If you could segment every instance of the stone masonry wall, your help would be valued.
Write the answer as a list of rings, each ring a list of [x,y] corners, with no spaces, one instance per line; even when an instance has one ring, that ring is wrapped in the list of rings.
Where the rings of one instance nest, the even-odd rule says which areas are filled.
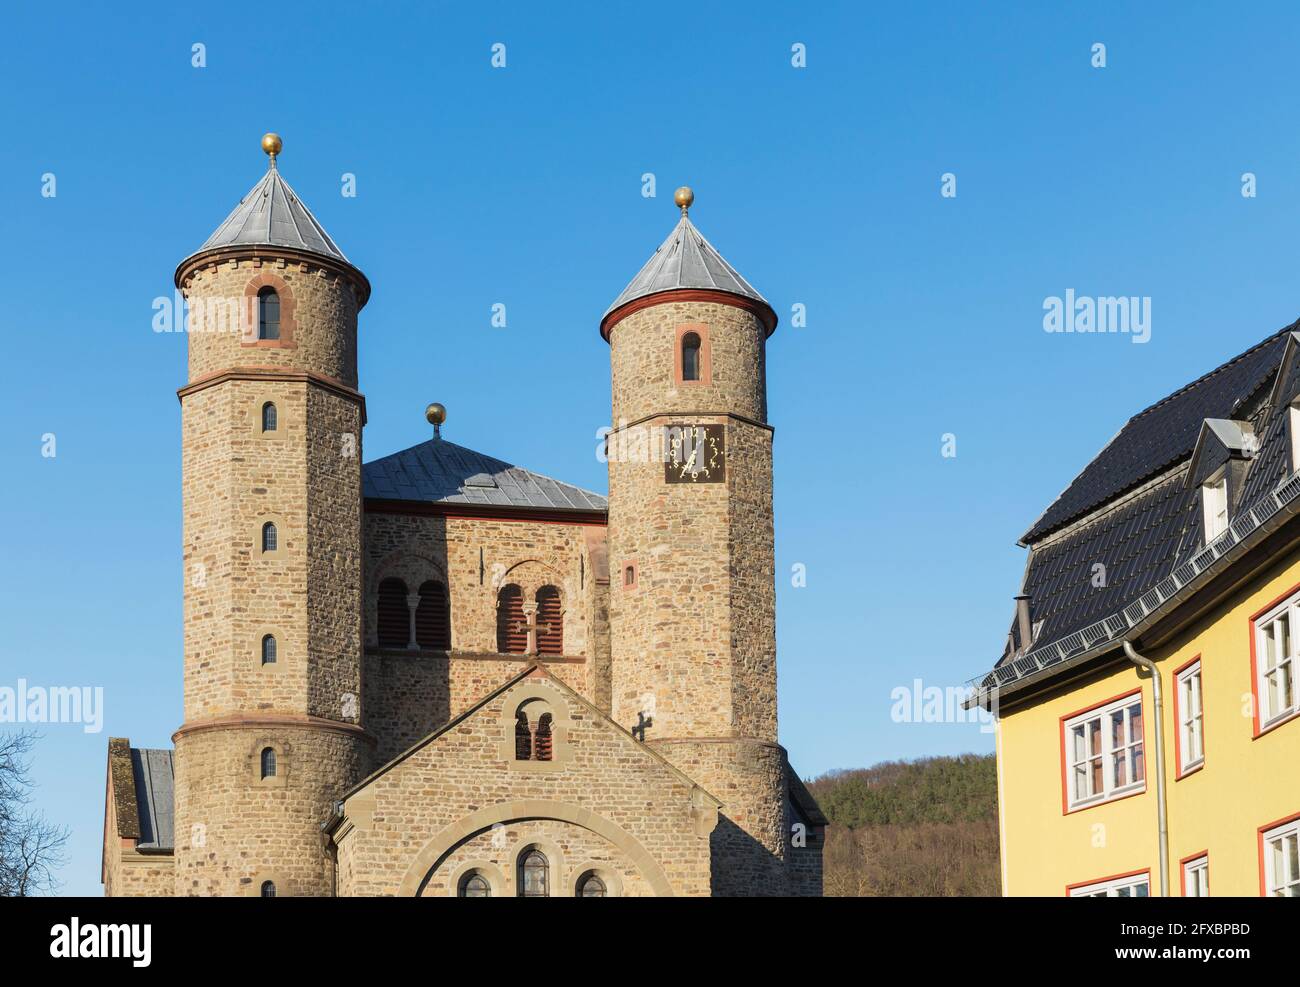
[[[263,880],[275,881],[278,896],[323,896],[333,893],[333,873],[319,827],[346,786],[366,773],[371,757],[370,747],[359,733],[273,723],[260,725],[254,722],[238,728],[209,729],[177,735],[175,760],[176,866],[176,895],[255,895]],[[269,746],[276,750],[277,773],[274,779],[260,779],[260,751]]]
[[[361,593],[360,398],[318,378],[356,385],[356,301],[352,285],[319,267],[246,259],[201,269],[184,285],[194,318],[189,336],[191,385],[226,370],[256,372],[255,378],[221,378],[183,393],[183,550],[185,558],[185,722],[175,736],[176,891],[180,894],[239,894],[270,878],[280,894],[330,894],[333,878],[318,830],[337,795],[366,774],[373,763],[373,743],[361,733]],[[255,341],[236,327],[203,323],[269,283],[281,296],[281,340]],[[265,746],[277,752],[277,773],[262,780],[257,767]],[[278,427],[262,431],[262,407],[274,402]],[[268,521],[277,527],[275,549],[263,551],[262,530]],[[262,639],[275,636],[275,663],[262,662]]]
[[[651,414],[723,410],[761,422],[766,420],[765,329],[753,314],[724,303],[666,301],[631,314],[616,324],[610,332],[612,383],[613,424],[636,421]],[[679,326],[705,324],[711,381],[680,383],[676,382],[676,353]]]
[[[785,871],[788,837],[786,829],[785,753],[778,745],[753,741],[665,740],[649,744],[678,768],[723,802],[711,838],[713,896],[783,896],[791,893]]]
[[[774,555],[772,516],[771,431],[765,427],[765,333],[758,317],[727,304],[668,301],[631,314],[610,330],[614,426],[632,434],[628,444],[611,435],[609,529],[612,708],[615,721],[628,728],[646,719],[645,740],[723,802],[712,838],[713,895],[787,895],[785,754],[777,744]],[[634,429],[705,423],[726,431],[725,483],[667,483],[654,436],[635,436]],[[702,381],[678,381],[678,343],[684,331],[698,331],[704,343]],[[626,567],[634,566],[635,577],[628,586]]]
[[[319,265],[292,263],[271,258],[248,258],[208,265],[195,271],[185,289],[191,310],[189,341],[189,379],[194,382],[217,372],[235,368],[266,367],[312,371],[355,388],[357,381],[357,302],[354,288],[348,281]],[[256,338],[255,278],[276,289],[281,299],[281,340],[253,342]]]
[[[715,804],[696,787],[590,708],[544,677],[525,677],[346,799],[345,820],[356,827],[342,835],[337,849],[341,895],[417,894],[429,877],[431,893],[447,893],[457,869],[472,863],[500,867],[505,885],[493,893],[514,894],[513,864],[526,846],[537,841],[552,860],[561,859],[552,878],[553,894],[570,895],[577,869],[595,859],[619,871],[628,894],[642,893],[655,871],[662,872],[669,894],[709,895],[709,835],[716,820]],[[555,760],[542,765],[514,760],[514,711],[523,703],[544,702],[555,718]]]
[[[562,591],[565,658],[545,660],[550,670],[582,695],[598,699],[601,688],[608,689],[608,664],[591,661],[608,653],[602,601],[608,589],[598,581],[604,572],[590,560],[589,542],[604,543],[601,526],[474,518],[452,518],[370,512],[365,516],[365,640],[364,703],[366,728],[377,738],[380,764],[399,754],[526,667],[532,659],[496,654],[497,593],[502,584],[519,583],[528,601],[542,585],[555,585]],[[443,582],[449,589],[452,649],[450,653],[377,648],[377,598],[379,582],[388,577],[401,578],[413,594],[426,578]]]

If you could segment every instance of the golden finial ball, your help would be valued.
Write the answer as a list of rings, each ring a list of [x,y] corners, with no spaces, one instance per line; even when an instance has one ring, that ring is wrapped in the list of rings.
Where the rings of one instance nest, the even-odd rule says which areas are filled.
[[[445,422],[447,413],[445,406],[440,403],[435,402],[429,404],[426,409],[426,418],[429,423],[434,425],[439,426]]]
[[[283,144],[279,135],[275,133],[266,133],[261,140],[261,146],[264,152],[271,156],[276,156],[281,152]]]
[[[688,209],[693,204],[694,198],[693,190],[685,185],[676,189],[674,196],[674,201],[677,206],[684,210]]]

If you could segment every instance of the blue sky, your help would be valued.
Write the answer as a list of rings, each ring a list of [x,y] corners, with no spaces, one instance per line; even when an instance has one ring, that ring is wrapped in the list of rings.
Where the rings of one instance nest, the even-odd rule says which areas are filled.
[[[448,439],[603,492],[595,431],[609,420],[608,350],[596,332],[600,315],[674,224],[673,187],[693,185],[697,226],[772,303],[783,323],[768,346],[770,417],[775,426],[781,737],[804,775],[896,758],[992,748],[975,725],[894,723],[889,692],[899,686],[960,684],[997,656],[1025,559],[1013,542],[1130,415],[1300,315],[1295,219],[1300,215],[1300,125],[1292,64],[1300,17],[1287,5],[1142,4],[937,4],[381,5],[229,3],[186,12],[169,3],[130,17],[96,5],[9,5],[2,15],[0,171],[6,358],[1,364],[0,682],[104,687],[104,732],[49,725],[35,761],[39,806],[74,830],[66,891],[97,894],[107,736],[164,747],[181,719],[180,415],[175,390],[185,382],[185,337],[152,332],[153,299],[170,293],[174,265],[197,247],[264,171],[259,135],[279,131],[284,175],[375,288],[359,328],[368,460],[425,439],[424,403],[448,404]],[[1066,293],[1150,297],[1152,338],[1044,333],[1043,300]],[[492,44],[506,44],[506,68],[490,67]],[[507,305],[508,327],[490,325],[493,304]],[[340,195],[342,173],[356,175],[357,197]],[[957,197],[940,196],[942,174],[956,175]],[[1256,175],[1257,197],[1241,196],[1243,172]],[[806,305],[807,327],[790,326],[792,305]],[[793,565],[807,566],[807,587],[790,586]],[[642,197],[643,174],[656,175],[658,197]],[[206,68],[191,67],[193,44],[206,45]],[[793,44],[806,45],[807,67],[791,66]],[[56,434],[57,457],[40,455],[45,433]],[[956,457],[940,455],[943,434],[956,435]],[[43,174],[55,174],[57,196],[41,196]],[[1106,44],[1106,67],[1090,65],[1096,42]]]

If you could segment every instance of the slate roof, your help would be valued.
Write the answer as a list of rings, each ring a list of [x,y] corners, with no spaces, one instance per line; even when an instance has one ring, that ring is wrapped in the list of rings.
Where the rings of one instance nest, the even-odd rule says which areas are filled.
[[[560,510],[607,511],[605,496],[536,473],[439,438],[435,438],[363,466],[363,496],[368,498],[439,503]]]
[[[173,750],[130,748],[130,752],[140,832],[136,850],[172,851],[174,847],[174,817]]]
[[[199,254],[211,249],[241,245],[277,246],[318,255],[350,265],[345,255],[284,179],[273,161],[266,173],[194,254]]]
[[[1122,429],[1070,484],[1021,538],[1022,545],[1033,543],[1115,497],[1157,475],[1192,453],[1205,418],[1235,419],[1236,406],[1276,373],[1289,326],[1129,419]]]
[[[1245,462],[1245,475],[1229,509],[1234,522],[1265,502],[1292,473],[1286,424],[1288,403],[1300,390],[1300,360],[1292,359],[1286,368],[1286,380],[1277,381],[1291,333],[1299,324],[1277,333],[1133,418],[1024,537],[1032,540],[1022,592],[1030,597],[1034,651],[1082,650],[1087,641],[1062,643],[1131,607],[1177,570],[1180,579],[1190,576],[1189,559],[1206,560],[1199,486],[1187,482],[1193,449],[1208,419],[1227,419],[1208,426],[1230,452],[1243,452],[1242,427],[1259,437],[1257,452]],[[1019,629],[1014,620],[1000,666],[1020,650]],[[1082,516],[1087,520],[1052,539],[1044,536]]]
[[[728,263],[684,214],[667,238],[605,312],[605,317],[622,306],[639,298],[665,291],[689,288],[717,290],[745,297],[770,308],[766,300]]]

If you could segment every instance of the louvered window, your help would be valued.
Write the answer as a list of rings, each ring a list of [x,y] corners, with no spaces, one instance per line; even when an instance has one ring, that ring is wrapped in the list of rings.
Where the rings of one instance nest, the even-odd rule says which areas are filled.
[[[409,645],[410,619],[407,598],[407,587],[401,579],[389,578],[380,582],[377,605],[378,630],[378,643],[381,648],[405,648]]]
[[[544,713],[539,718],[534,740],[535,754],[535,759],[539,761],[550,761],[552,757],[552,713]]]
[[[258,340],[278,340],[280,336],[280,299],[275,290],[269,287],[265,287],[258,291]]]
[[[261,753],[260,760],[261,776],[263,779],[275,777],[277,773],[277,758],[274,749],[269,747],[263,749]]]
[[[555,586],[545,586],[537,591],[536,600],[538,606],[536,618],[539,628],[537,634],[537,650],[539,654],[552,655],[563,655],[563,619],[560,593]]]
[[[422,649],[450,650],[450,624],[447,590],[441,582],[430,580],[422,584],[419,591],[420,600],[416,612],[416,630],[417,642]]]
[[[513,583],[501,589],[498,597],[497,620],[497,647],[499,653],[525,653],[527,645],[527,632],[524,628],[523,597],[521,588]]]
[[[532,747],[531,731],[527,715],[521,708],[516,714],[515,739],[515,755],[517,760],[527,761],[531,759]]]
[[[548,864],[545,856],[535,848],[529,848],[520,859],[518,884],[520,897],[549,897],[548,882]]]

